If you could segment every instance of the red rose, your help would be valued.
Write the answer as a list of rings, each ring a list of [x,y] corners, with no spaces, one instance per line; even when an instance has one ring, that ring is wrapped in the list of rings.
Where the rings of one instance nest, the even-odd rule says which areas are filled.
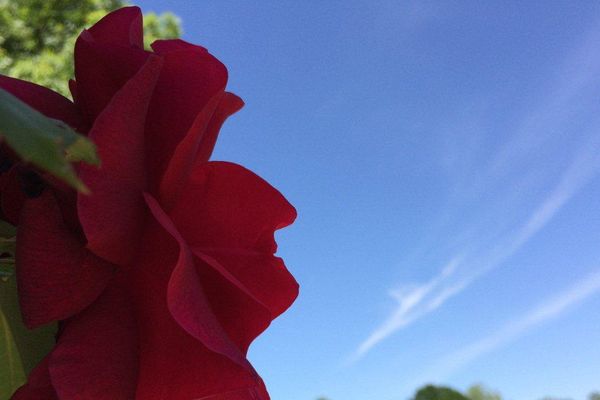
[[[74,103],[42,87],[7,77],[0,78],[0,85],[51,118],[58,118],[86,133],[97,144],[102,168],[81,165],[78,173],[93,193],[88,197],[57,186],[49,186],[37,197],[28,199],[20,211],[17,244],[17,279],[24,321],[30,328],[60,320],[56,347],[30,375],[29,382],[14,395],[14,399],[211,399],[218,400],[269,399],[263,383],[246,358],[247,347],[297,296],[298,285],[275,253],[274,231],[293,223],[296,211],[277,190],[243,167],[225,162],[208,162],[219,130],[225,119],[244,105],[238,97],[225,91],[228,70],[203,48],[178,40],[156,41],[151,52],[143,50],[141,13],[137,7],[129,7],[113,12],[78,37],[75,50],[75,80],[71,82]]]

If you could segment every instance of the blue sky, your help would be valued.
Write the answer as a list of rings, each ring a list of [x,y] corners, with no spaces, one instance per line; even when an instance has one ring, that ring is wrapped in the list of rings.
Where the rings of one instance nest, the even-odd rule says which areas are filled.
[[[279,233],[280,252],[301,285],[301,297],[253,346],[249,356],[265,379],[274,400],[312,400],[323,394],[334,400],[406,400],[424,382],[444,383],[461,389],[479,381],[502,392],[508,400],[535,400],[549,394],[583,400],[591,390],[600,390],[600,58],[600,3],[593,1],[277,1],[135,1],[146,11],[172,11],[182,18],[186,40],[204,45],[229,67],[230,89],[246,100],[246,107],[225,125],[214,157],[246,165],[280,189],[300,211],[295,225]]]

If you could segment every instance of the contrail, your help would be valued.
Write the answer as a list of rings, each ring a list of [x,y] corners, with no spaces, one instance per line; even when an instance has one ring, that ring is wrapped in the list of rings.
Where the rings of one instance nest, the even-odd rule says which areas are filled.
[[[401,296],[395,295],[399,303],[397,308],[391,316],[368,336],[359,346],[352,358],[352,362],[358,360],[377,344],[399,330],[404,329],[418,319],[441,307],[446,301],[460,293],[479,277],[502,264],[524,245],[549,222],[564,205],[595,176],[600,172],[600,154],[596,151],[600,137],[595,137],[589,143],[585,143],[580,151],[563,174],[555,187],[542,203],[532,212],[524,224],[512,234],[507,241],[482,258],[490,260],[484,264],[471,262],[472,268],[462,268],[470,272],[461,279],[454,282],[447,282],[459,265],[467,265],[458,258],[453,259],[443,270],[440,274],[427,283],[413,288]]]
[[[418,307],[427,296],[453,274],[460,262],[460,258],[456,257],[445,266],[440,273],[428,282],[419,286],[407,288],[403,291],[397,291],[390,294],[398,300],[398,307],[392,316],[366,339],[359,347],[354,358],[358,358],[363,355],[379,342],[397,330],[409,324],[418,316],[419,312]]]
[[[426,379],[434,377],[438,380],[446,379],[450,375],[468,364],[524,335],[543,324],[564,315],[568,311],[600,291],[600,268],[584,278],[580,280],[559,294],[547,300],[521,317],[511,321],[498,331],[444,357],[431,368]]]

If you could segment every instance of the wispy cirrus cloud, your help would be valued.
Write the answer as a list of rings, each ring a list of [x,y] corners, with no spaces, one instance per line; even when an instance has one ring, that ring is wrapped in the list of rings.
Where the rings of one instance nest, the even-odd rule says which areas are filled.
[[[492,243],[477,240],[477,232],[490,232],[497,228],[492,221],[476,225],[471,229],[474,233],[466,236],[469,243],[457,248],[462,257],[455,257],[430,281],[409,286],[400,291],[393,291],[389,294],[398,302],[396,308],[386,320],[373,330],[354,352],[352,360],[357,361],[379,343],[398,331],[405,329],[416,321],[441,307],[445,302],[461,293],[481,276],[503,264],[545,227],[568,202],[600,172],[600,155],[597,151],[600,146],[600,122],[596,120],[589,121],[589,113],[581,110],[582,98],[589,98],[591,89],[595,88],[600,71],[600,58],[595,50],[600,39],[600,22],[556,72],[557,79],[547,89],[547,96],[522,117],[512,137],[501,146],[488,165],[472,183],[476,193],[481,193],[494,186],[507,187],[505,208],[515,207],[522,199],[528,188],[521,188],[522,194],[509,193],[511,187],[517,187],[522,180],[524,170],[540,178],[551,179],[544,165],[536,161],[529,161],[543,149],[545,143],[556,140],[556,133],[565,129],[573,121],[587,116],[586,136],[582,131],[577,137],[578,141],[587,140],[576,147],[570,162],[558,177],[554,177],[555,184],[520,223],[509,225],[504,232],[498,231]],[[547,153],[549,165],[553,163],[552,155]]]
[[[600,154],[594,150],[600,147],[600,136],[596,135],[588,142],[583,145],[554,187],[541,203],[532,211],[524,223],[500,241],[498,245],[480,255],[475,259],[467,259],[463,257],[455,257],[445,266],[439,274],[424,284],[411,286],[403,290],[389,293],[399,302],[396,310],[359,345],[354,354],[352,361],[358,360],[380,342],[442,306],[446,301],[459,294],[477,279],[505,262],[550,222],[566,203],[600,172]]]
[[[377,329],[359,346],[353,358],[355,360],[365,354],[375,345],[399,329],[410,324],[423,313],[422,303],[435,291],[450,277],[454,274],[460,262],[460,257],[456,257],[445,265],[439,274],[427,282],[419,285],[411,285],[390,291],[390,295],[397,301],[398,305],[394,313]]]
[[[565,132],[565,127],[578,120],[578,114],[586,103],[583,99],[596,97],[598,86],[598,75],[600,71],[600,58],[598,54],[598,43],[600,43],[600,20],[595,25],[561,65],[554,71],[554,78],[545,93],[542,100],[522,117],[514,133],[500,148],[490,162],[488,173],[493,176],[501,175],[519,168],[519,162],[529,157],[541,148],[547,140],[557,139],[561,132]]]
[[[523,315],[513,320],[509,321],[502,327],[490,335],[482,338],[444,357],[435,363],[419,381],[431,379],[444,380],[457,371],[480,358],[504,346],[544,324],[562,316],[579,304],[591,297],[600,293],[600,268],[593,272],[556,295],[549,298]]]

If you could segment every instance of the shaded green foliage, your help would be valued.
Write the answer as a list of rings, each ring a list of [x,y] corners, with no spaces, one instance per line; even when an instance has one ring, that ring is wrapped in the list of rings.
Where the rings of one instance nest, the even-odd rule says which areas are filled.
[[[570,398],[565,398],[561,397],[561,398],[549,396],[548,396],[541,399],[539,400],[574,400]]]
[[[148,13],[144,15],[144,43],[146,48],[150,48],[151,43],[158,39],[169,38],[177,38],[181,36],[182,31],[179,18],[176,15],[166,12],[159,15],[152,13]]]
[[[427,385],[419,388],[411,400],[503,400],[502,396],[499,392],[490,390],[480,384],[470,386],[465,395],[451,388],[442,386]],[[588,395],[588,400],[600,400],[600,392],[593,392]],[[573,399],[550,397],[545,397],[539,400],[571,400]],[[329,400],[327,397],[320,397],[315,400]]]
[[[56,324],[52,324],[33,330],[27,329],[22,322],[17,297],[16,279],[13,277],[0,283],[0,359],[2,363],[0,370],[0,399],[8,399],[15,389],[24,383],[26,374],[52,349],[56,332]]]
[[[21,359],[18,353],[14,340],[13,335],[4,312],[0,308],[0,343],[6,343],[6,345],[0,346],[0,360],[2,360],[3,366],[0,370],[0,398],[4,399],[8,399],[13,393],[25,380],[25,374]]]
[[[122,0],[0,0],[0,73],[37,83],[55,90],[68,97],[68,80],[73,77],[73,48],[76,37],[83,29],[90,26],[110,11],[126,5]],[[145,43],[149,45],[156,38],[175,38],[181,35],[180,21],[175,15],[168,13],[158,15],[151,13],[144,16],[145,36]]]
[[[16,248],[16,228],[12,225],[5,221],[0,220],[0,283],[5,282],[14,275],[14,259]],[[2,343],[1,339],[0,343]]]
[[[86,192],[87,190],[83,183],[78,179],[70,162],[83,161],[90,164],[98,165],[99,163],[94,144],[85,137],[78,134],[64,123],[48,118],[7,92],[0,89],[0,137],[19,155],[22,160],[32,163],[41,169],[47,171],[81,191]]]
[[[471,400],[502,400],[502,396],[497,392],[489,390],[479,383],[470,387],[467,391],[466,396]]]
[[[421,388],[417,391],[415,395],[414,400],[470,400],[459,392],[455,390],[448,387],[428,385]]]

